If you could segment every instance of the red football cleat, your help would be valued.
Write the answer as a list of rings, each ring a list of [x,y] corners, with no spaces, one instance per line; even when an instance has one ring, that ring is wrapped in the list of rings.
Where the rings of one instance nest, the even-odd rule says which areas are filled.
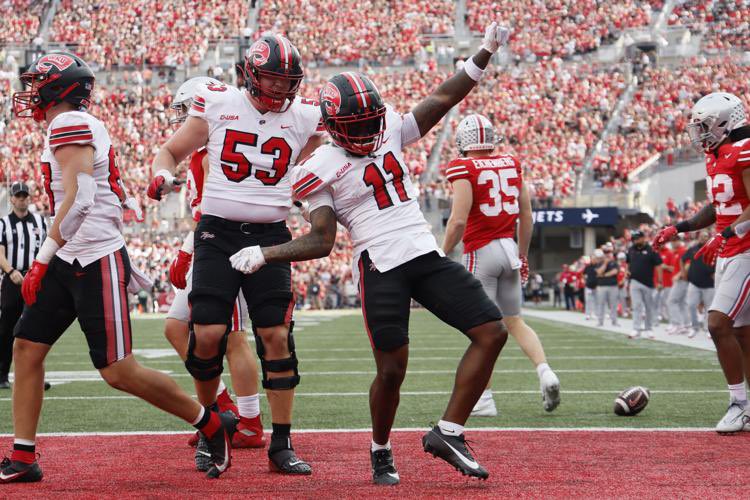
[[[247,418],[241,417],[232,440],[232,448],[262,448],[266,444],[260,415],[253,418]]]

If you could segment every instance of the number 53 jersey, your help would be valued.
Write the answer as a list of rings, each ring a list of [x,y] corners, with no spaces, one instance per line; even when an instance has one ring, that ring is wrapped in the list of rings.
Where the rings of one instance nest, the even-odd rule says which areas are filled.
[[[743,171],[750,166],[750,137],[735,142],[722,145],[717,149],[716,154],[710,153],[706,155],[706,185],[707,197],[715,207],[716,215],[716,232],[719,233],[738,218],[750,202],[743,181]],[[719,257],[730,257],[747,252],[750,248],[750,237],[729,239]]]
[[[284,220],[291,205],[291,189],[288,171],[312,135],[322,133],[321,115],[318,102],[298,97],[281,113],[268,112],[261,114],[252,104],[244,91],[230,86],[209,84],[199,87],[188,115],[205,120],[210,131],[207,146],[209,165],[208,175],[205,181],[202,202],[202,213],[237,221],[272,222]],[[259,206],[270,207],[278,209],[268,211],[275,220],[253,220],[253,211]]]
[[[446,169],[446,179],[452,183],[462,179],[468,180],[472,186],[473,203],[469,213],[466,230],[463,237],[464,253],[476,251],[496,239],[514,238],[519,211],[519,199],[522,182],[522,170],[519,162],[512,155],[498,155],[476,158],[459,158],[452,161]]]
[[[388,106],[386,114],[386,127],[382,146],[371,155],[363,157],[351,155],[341,148],[331,144],[320,147],[306,160],[292,170],[292,184],[295,198],[309,200],[311,212],[322,206],[332,206],[339,222],[347,228],[354,245],[354,268],[356,273],[359,255],[366,250],[378,271],[385,272],[417,257],[440,249],[419,207],[417,190],[411,181],[401,151],[403,147],[419,139],[418,126],[412,114],[401,116]]]

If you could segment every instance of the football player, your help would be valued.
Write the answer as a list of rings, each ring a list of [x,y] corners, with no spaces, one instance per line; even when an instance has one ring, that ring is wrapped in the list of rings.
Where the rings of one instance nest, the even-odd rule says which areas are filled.
[[[406,372],[408,357],[408,326],[411,298],[463,333],[472,341],[458,367],[453,394],[441,421],[423,437],[423,450],[443,459],[464,474],[485,479],[489,474],[468,451],[464,437],[464,425],[488,380],[507,336],[498,307],[488,298],[479,281],[458,264],[443,255],[419,207],[416,190],[407,172],[402,149],[427,134],[453,106],[460,102],[480,80],[493,53],[507,41],[508,30],[493,23],[487,29],[482,47],[456,74],[444,82],[409,113],[402,116],[386,105],[374,83],[364,74],[348,72],[333,76],[321,91],[321,109],[326,129],[334,143],[322,147],[292,171],[294,197],[309,202],[311,232],[290,242],[270,247],[248,246],[231,257],[233,267],[244,272],[260,275],[271,265],[328,256],[336,238],[337,220],[348,229],[354,244],[353,274],[359,285],[365,327],[373,349],[377,373],[370,390],[370,406],[373,429],[371,461],[375,484],[397,484],[400,478],[394,465],[389,436],[399,401],[400,387]]]
[[[273,432],[268,452],[271,470],[289,474],[311,474],[311,466],[297,457],[291,444],[290,434],[294,389],[300,381],[292,333],[293,300],[290,264],[277,262],[254,276],[247,276],[232,268],[228,258],[246,245],[268,246],[289,241],[291,236],[285,222],[292,203],[289,169],[298,158],[303,158],[323,142],[318,102],[296,97],[304,75],[297,49],[283,36],[271,35],[261,37],[251,46],[245,58],[245,89],[213,84],[200,86],[193,99],[187,119],[159,151],[153,162],[153,176],[148,195],[157,200],[174,185],[174,173],[179,162],[202,146],[206,146],[209,165],[201,203],[202,216],[196,227],[192,277],[190,335],[185,366],[196,380],[197,397],[206,406],[214,403],[223,366],[233,306],[240,288],[246,300],[262,368],[262,382],[271,408]]]
[[[232,448],[261,447],[265,445],[260,415],[257,362],[246,340],[247,307],[243,295],[239,294],[234,303],[231,319],[231,326],[227,344],[227,360],[238,402],[235,406],[224,383],[220,381],[217,397],[219,410],[232,410],[240,418],[232,443]],[[188,344],[190,309],[188,303],[188,295],[192,288],[190,273],[194,243],[194,232],[190,231],[169,270],[170,281],[178,289],[175,298],[170,307],[165,325],[165,336],[185,362]],[[191,208],[193,224],[200,220],[200,208],[203,186],[204,175],[208,168],[208,161],[205,146],[192,154],[186,184],[188,199]],[[183,83],[177,91],[171,105],[174,115],[170,120],[170,124],[176,125],[185,122],[196,91],[200,85],[221,85],[220,81],[207,77],[195,77]],[[198,446],[196,453],[196,464],[199,470],[207,468],[205,440],[200,440],[197,432],[189,441],[190,446]]]
[[[746,235],[750,230],[750,142],[750,128],[747,124],[744,106],[739,98],[729,93],[715,92],[702,97],[692,108],[688,131],[692,144],[706,157],[706,191],[710,203],[688,220],[661,229],[654,240],[654,248],[660,247],[680,233],[696,231],[716,224],[716,234],[695,254],[704,258],[707,263],[716,265],[715,280],[715,296],[708,310],[708,329],[716,348],[718,358],[728,384],[730,403],[726,414],[717,424],[716,431],[724,435],[741,431],[750,420],[750,411],[745,383],[750,380],[750,237]]]
[[[122,233],[122,186],[114,152],[105,124],[87,113],[95,75],[84,61],[69,52],[51,52],[40,57],[20,78],[27,90],[14,94],[14,112],[17,117],[29,117],[48,126],[41,162],[44,184],[54,222],[22,284],[22,294],[27,305],[15,330],[15,384],[13,394],[14,445],[12,456],[0,465],[0,482],[30,482],[42,480],[42,472],[36,461],[35,438],[43,398],[44,360],[51,347],[77,318],[86,337],[92,362],[106,382],[114,388],[130,393],[193,424],[207,438],[212,461],[208,477],[217,477],[230,466],[230,442],[235,419],[202,407],[165,374],[142,366],[133,358],[127,291],[131,270]]]
[[[461,156],[450,163],[446,170],[446,178],[453,186],[453,200],[442,249],[448,255],[463,238],[464,265],[482,284],[488,296],[494,300],[500,309],[506,327],[535,367],[539,378],[544,409],[550,413],[560,404],[560,384],[558,378],[548,365],[542,345],[535,331],[526,324],[521,317],[522,286],[528,281],[528,252],[533,230],[533,219],[528,189],[522,178],[521,163],[510,154],[494,154],[496,142],[494,128],[488,118],[479,114],[472,114],[461,120],[456,133],[456,145]],[[489,383],[472,412],[472,416],[497,416],[497,411]],[[518,243],[513,240],[518,226]]]

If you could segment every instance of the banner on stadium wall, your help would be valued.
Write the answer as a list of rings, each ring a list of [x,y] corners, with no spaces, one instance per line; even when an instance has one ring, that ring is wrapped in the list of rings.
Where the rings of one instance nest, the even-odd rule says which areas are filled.
[[[619,212],[617,207],[587,207],[585,208],[575,208],[541,209],[533,210],[533,217],[534,223],[538,225],[557,226],[613,226],[617,224],[618,220]]]

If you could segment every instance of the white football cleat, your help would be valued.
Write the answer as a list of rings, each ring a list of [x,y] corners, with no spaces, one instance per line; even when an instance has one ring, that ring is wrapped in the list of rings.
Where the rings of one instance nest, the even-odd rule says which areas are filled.
[[[636,339],[640,337],[640,332],[637,330],[633,330],[629,335],[628,337],[631,339]]]
[[[655,335],[653,331],[651,330],[647,330],[645,331],[644,332],[644,336],[648,337],[650,339],[655,339]]]
[[[743,430],[750,420],[750,415],[748,412],[747,408],[736,402],[732,402],[729,407],[726,414],[718,423],[716,427],[716,432],[720,434],[732,434]]]
[[[499,415],[493,398],[480,398],[475,405],[471,412],[470,416],[481,417],[493,417]]]
[[[558,378],[552,370],[550,369],[544,371],[540,379],[540,383],[543,400],[543,406],[546,412],[552,412],[560,403],[560,383]]]

